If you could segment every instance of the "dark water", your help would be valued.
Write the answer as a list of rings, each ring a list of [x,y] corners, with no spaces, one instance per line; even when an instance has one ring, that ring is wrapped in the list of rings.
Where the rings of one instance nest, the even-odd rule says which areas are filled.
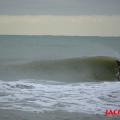
[[[0,109],[27,111],[38,111],[36,112],[54,111],[73,112],[89,114],[98,114],[102,115],[105,110],[110,108],[113,109],[119,109],[120,101],[120,84],[116,77],[116,67],[117,69],[116,59],[119,59],[120,47],[120,37],[83,37],[67,36],[69,37],[61,36],[0,36]]]

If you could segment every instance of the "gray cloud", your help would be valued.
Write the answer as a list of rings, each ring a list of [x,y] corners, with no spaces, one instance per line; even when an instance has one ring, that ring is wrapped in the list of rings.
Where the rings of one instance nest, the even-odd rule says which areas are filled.
[[[120,15],[120,0],[0,0],[0,15]]]

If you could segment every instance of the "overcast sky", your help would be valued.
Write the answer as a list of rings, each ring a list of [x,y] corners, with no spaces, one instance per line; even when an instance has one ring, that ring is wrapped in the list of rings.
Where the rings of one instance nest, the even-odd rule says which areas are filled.
[[[43,35],[72,35],[93,36],[120,36],[120,0],[0,0],[0,34],[25,34],[34,35],[32,34]]]
[[[3,15],[73,15],[71,16],[76,15],[120,15],[120,0],[0,0],[0,14]]]

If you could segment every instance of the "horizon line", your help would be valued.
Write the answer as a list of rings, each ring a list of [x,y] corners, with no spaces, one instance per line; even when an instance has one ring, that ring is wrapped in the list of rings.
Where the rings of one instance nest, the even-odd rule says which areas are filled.
[[[53,36],[64,37],[120,37],[120,36],[114,36],[110,35],[112,36],[108,35],[102,35],[104,36],[100,35],[102,36],[98,35],[58,35],[44,34],[0,34],[0,36],[49,36],[53,37],[51,36],[55,37]]]

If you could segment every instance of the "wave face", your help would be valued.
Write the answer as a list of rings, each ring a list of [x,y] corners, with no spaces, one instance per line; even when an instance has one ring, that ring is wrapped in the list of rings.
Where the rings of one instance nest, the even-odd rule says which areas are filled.
[[[33,78],[40,79],[54,80],[68,82],[95,81],[105,81],[116,80],[116,72],[117,74],[116,67],[117,69],[116,59],[112,57],[102,56],[98,56],[94,57],[90,57],[76,58],[69,59],[55,60],[37,61],[26,63],[7,65],[6,68],[10,75],[13,76],[11,75],[18,77],[18,79],[28,78],[33,79]],[[22,76],[22,78],[19,77]],[[14,73],[16,74],[11,74]],[[10,72],[11,71],[13,72]]]

